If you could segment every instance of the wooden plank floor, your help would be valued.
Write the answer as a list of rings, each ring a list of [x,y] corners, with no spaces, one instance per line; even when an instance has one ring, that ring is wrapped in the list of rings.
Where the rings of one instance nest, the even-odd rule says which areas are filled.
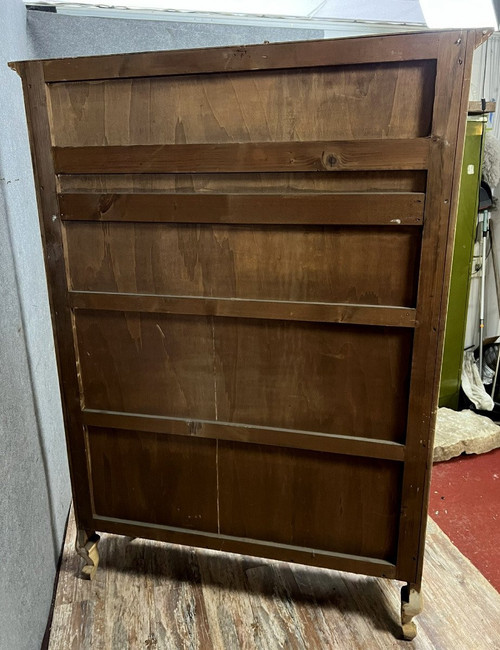
[[[314,649],[371,650],[397,648],[436,650],[491,650],[500,648],[500,595],[456,548],[434,522],[429,521],[424,582],[425,610],[419,617],[419,635],[412,643],[396,640],[399,633],[399,584],[391,581],[235,555],[231,555],[111,535],[103,535],[100,544],[101,563],[94,583],[79,578],[80,560],[73,549],[75,532],[74,519],[70,516],[59,581],[49,645],[49,650],[123,650],[134,649],[163,650]]]

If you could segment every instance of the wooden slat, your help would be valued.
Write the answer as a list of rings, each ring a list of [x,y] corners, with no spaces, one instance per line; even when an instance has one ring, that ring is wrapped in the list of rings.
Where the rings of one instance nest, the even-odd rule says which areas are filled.
[[[82,415],[84,423],[89,426],[117,429],[135,430],[212,439],[234,441],[349,455],[398,461],[404,460],[405,446],[395,442],[359,437],[268,427],[261,427],[245,424],[203,420],[192,420],[180,418],[88,409],[84,409]]]
[[[117,518],[102,516],[96,513],[94,517],[94,526],[96,530],[134,537],[142,537],[164,541],[176,544],[209,548],[229,552],[268,558],[327,568],[388,578],[395,578],[395,565],[385,560],[332,552],[316,549],[293,546],[289,545],[213,533],[201,532],[160,525],[153,525],[145,522],[129,521]]]
[[[496,110],[496,101],[490,101],[484,103],[484,109],[482,101],[468,101],[468,114],[481,114],[495,112]]]
[[[344,65],[430,59],[437,57],[435,34],[425,33],[412,34],[411,41],[407,35],[371,36],[341,40],[325,40],[204,49],[198,49],[114,55],[43,61],[43,68],[46,82],[180,75],[249,70],[264,70],[312,67],[330,65]]]
[[[339,141],[235,143],[109,146],[69,147],[53,147],[55,171],[61,174],[140,173],[255,172],[385,170],[427,169],[430,139],[426,138],[408,139],[383,139]]]
[[[184,296],[173,296],[77,291],[69,292],[71,306],[76,309],[158,313],[267,319],[322,322],[399,327],[415,327],[415,309],[402,307],[325,303],[257,300],[245,299]]]
[[[61,218],[67,220],[79,220],[133,222],[220,223],[245,224],[302,224],[325,225],[421,225],[423,221],[424,193],[393,193],[284,194],[269,195],[247,194],[212,194],[208,195],[190,194],[97,194],[87,193],[59,195]]]

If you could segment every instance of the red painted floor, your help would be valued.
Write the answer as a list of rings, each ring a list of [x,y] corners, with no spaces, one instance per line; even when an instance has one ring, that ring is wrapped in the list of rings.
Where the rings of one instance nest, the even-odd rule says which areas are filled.
[[[500,592],[500,448],[486,454],[474,455],[463,455],[449,461],[438,463],[433,466],[429,512],[431,516],[457,547]]]

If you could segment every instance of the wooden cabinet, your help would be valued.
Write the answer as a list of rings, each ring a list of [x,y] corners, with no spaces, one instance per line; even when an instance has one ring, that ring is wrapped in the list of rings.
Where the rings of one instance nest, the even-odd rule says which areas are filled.
[[[404,635],[415,635],[411,617],[418,611],[433,435],[448,284],[472,52],[487,34],[471,30],[349,39],[15,63],[24,83],[64,410],[80,550],[90,576],[97,569],[96,531],[150,538],[393,578],[409,583],[403,591]]]

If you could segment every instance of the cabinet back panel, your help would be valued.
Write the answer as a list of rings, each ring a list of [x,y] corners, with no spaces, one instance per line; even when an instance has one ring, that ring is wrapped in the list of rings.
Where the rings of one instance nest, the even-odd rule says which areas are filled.
[[[334,302],[415,307],[420,244],[420,228],[401,229],[364,227],[246,226],[212,225],[66,222],[66,232],[70,285],[76,290],[195,296],[227,297],[272,300]]]
[[[414,332],[407,329],[368,327],[265,320],[86,311],[80,310],[75,313],[84,401],[87,408],[94,409],[240,423],[357,436],[403,442],[405,433],[411,346]]]
[[[247,142],[264,142],[351,139],[356,138],[408,138],[429,136],[434,93],[435,61],[414,61],[393,63],[257,72],[220,73],[204,75],[60,83],[51,84],[49,91],[53,128],[52,134],[54,146],[78,146]]]
[[[95,513],[100,515],[212,532],[217,532],[217,505],[216,442],[212,440],[192,440],[186,437],[153,433],[89,427],[88,431],[90,463]]]
[[[399,517],[399,495],[402,473],[400,464],[384,460],[365,459],[233,442],[219,442],[220,527],[223,534],[267,540],[291,545],[333,550],[337,552],[394,561]]]

